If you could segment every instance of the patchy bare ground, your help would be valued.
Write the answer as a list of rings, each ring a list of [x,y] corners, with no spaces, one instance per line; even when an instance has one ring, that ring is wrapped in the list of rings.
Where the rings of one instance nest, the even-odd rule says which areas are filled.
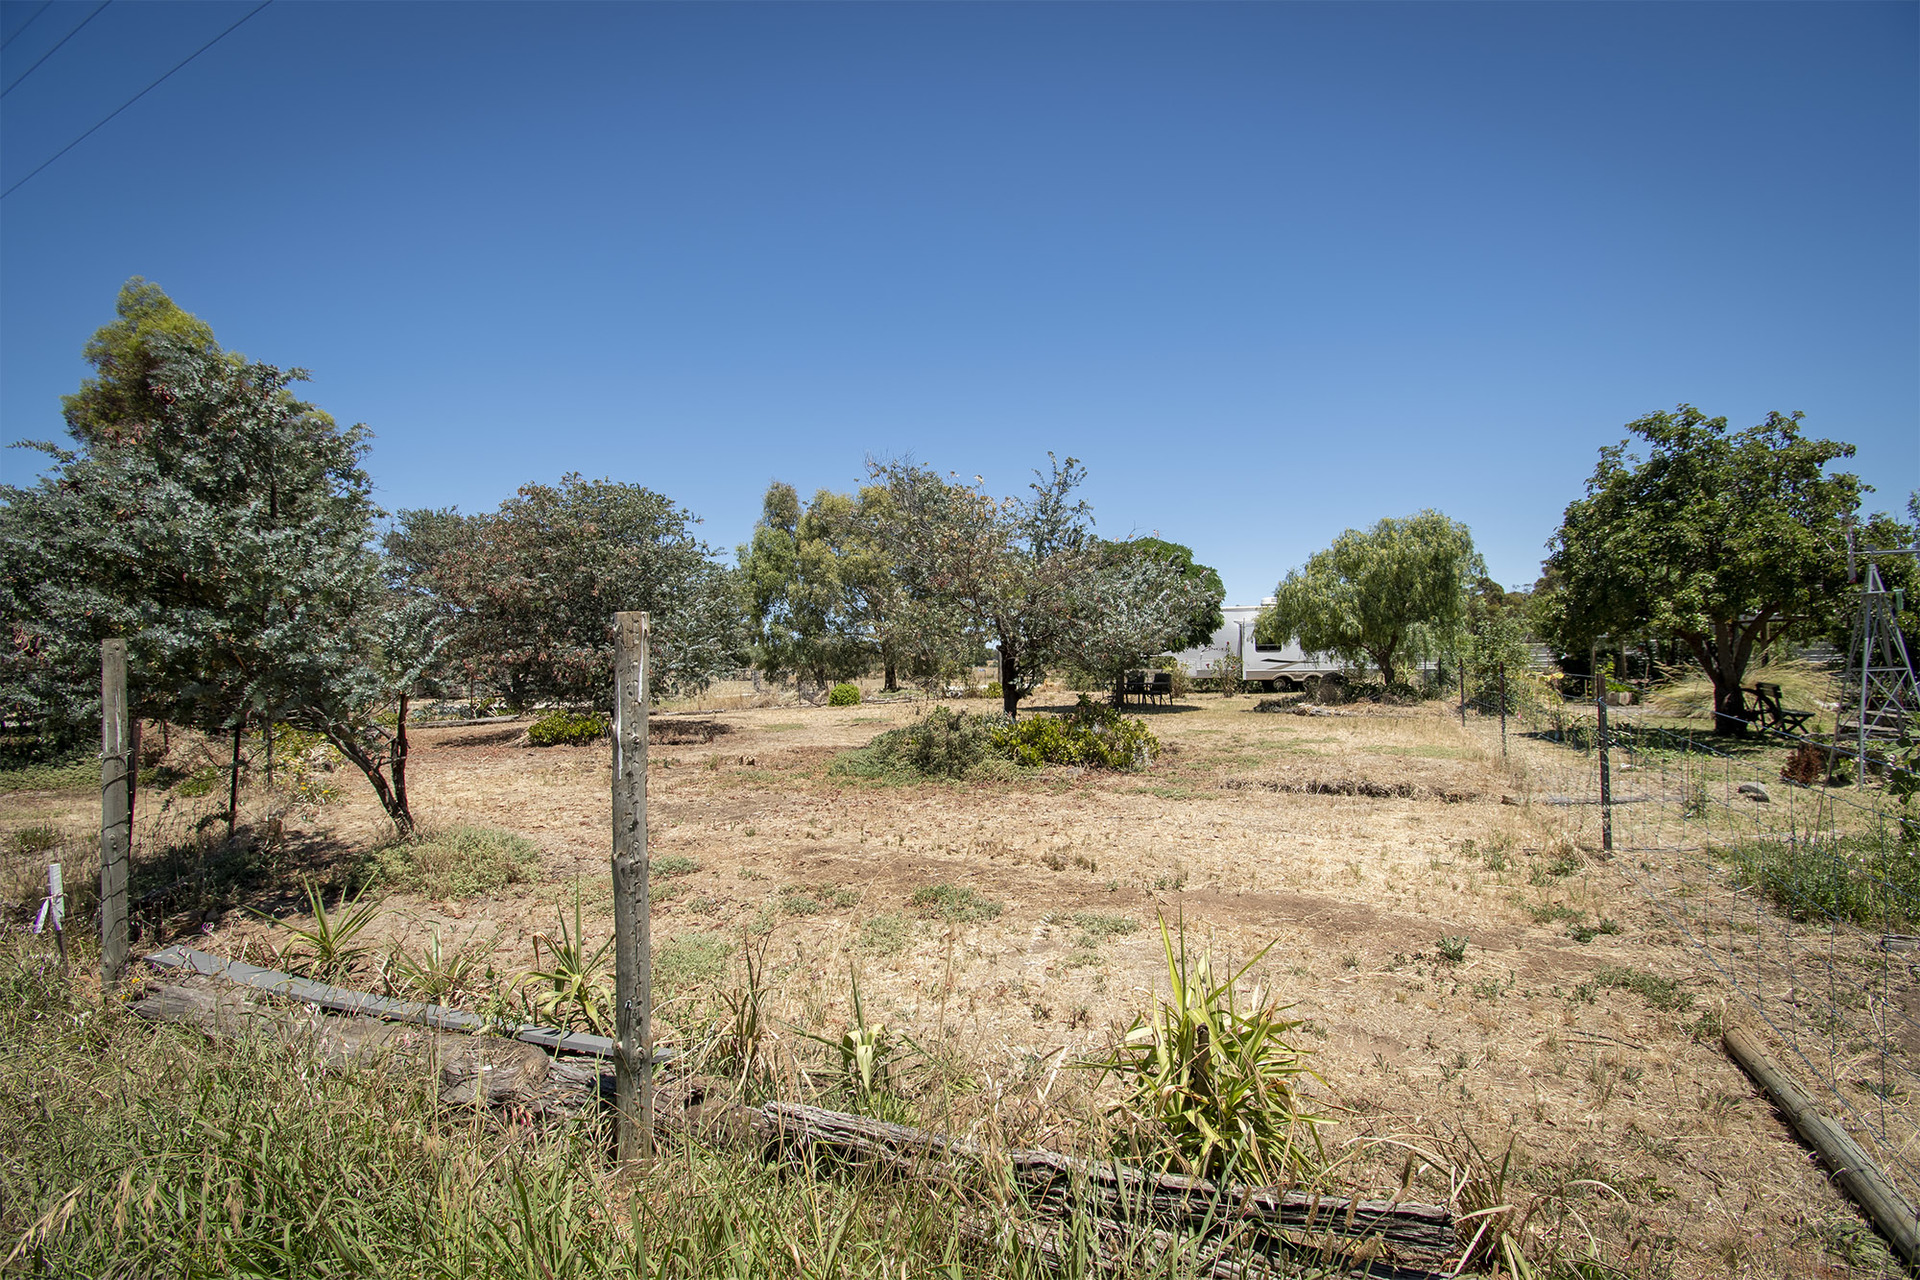
[[[1118,775],[1062,770],[997,784],[888,786],[830,777],[832,756],[918,714],[914,704],[724,710],[713,742],[654,746],[649,777],[652,857],[689,859],[696,869],[655,882],[654,939],[771,932],[778,1016],[805,1030],[838,1031],[850,1016],[850,973],[857,971],[869,1016],[1007,1075],[1046,1076],[1052,1063],[1103,1044],[1166,986],[1158,920],[1184,924],[1189,943],[1240,962],[1268,948],[1250,975],[1290,1001],[1321,1078],[1330,1150],[1361,1150],[1354,1176],[1379,1191],[1398,1184],[1403,1150],[1362,1140],[1473,1138],[1496,1159],[1512,1140],[1520,1196],[1562,1191],[1552,1211],[1568,1246],[1647,1275],[1872,1275],[1842,1260],[1861,1221],[1710,1035],[1691,1030],[1724,996],[1623,874],[1584,843],[1567,810],[1527,802],[1533,788],[1442,706],[1344,708],[1326,717],[1252,713],[1255,699],[1206,697],[1146,713],[1167,751],[1151,773]],[[605,747],[526,749],[511,726],[419,731],[411,779],[422,825],[483,824],[530,836],[543,850],[540,882],[457,903],[390,894],[379,929],[414,940],[444,925],[499,937],[498,965],[529,968],[531,937],[580,893],[592,937],[610,929],[608,760]],[[353,779],[338,802],[294,819],[349,850],[378,842],[379,810]],[[919,918],[914,891],[944,884],[972,890],[1001,913],[972,923]],[[14,795],[3,800],[9,830],[50,815],[83,825],[91,798]],[[268,940],[259,922],[230,916],[201,945],[233,954]],[[1673,980],[1687,1008],[1659,1008],[1662,988],[1597,982],[1604,969]],[[1618,929],[1577,941],[1565,913]]]

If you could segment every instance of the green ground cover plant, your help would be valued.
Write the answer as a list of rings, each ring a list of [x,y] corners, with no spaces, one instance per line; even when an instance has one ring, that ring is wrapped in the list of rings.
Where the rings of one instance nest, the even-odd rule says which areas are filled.
[[[858,686],[849,682],[842,682],[833,686],[828,696],[828,705],[834,707],[844,707],[860,705],[862,698]]]
[[[1761,894],[1796,921],[1842,919],[1862,926],[1908,933],[1920,925],[1920,859],[1901,846],[1896,834],[1892,831],[1821,840],[1747,841],[1714,850],[1733,867],[1736,882]]]
[[[1160,752],[1160,743],[1142,720],[1125,718],[1117,708],[1095,702],[1083,694],[1071,714],[1065,717],[1033,715],[1015,724],[996,725],[991,733],[994,746],[1018,764],[1033,767],[1050,764],[1125,770],[1143,770]]]
[[[922,917],[965,923],[994,919],[1001,915],[1004,908],[1002,903],[985,898],[969,887],[961,887],[944,882],[916,890],[911,896],[910,903]]]
[[[608,721],[598,714],[554,710],[540,717],[527,730],[529,744],[538,747],[547,747],[561,745],[582,745],[594,742],[606,736],[609,730]]]
[[[471,898],[515,884],[530,882],[538,871],[540,848],[523,836],[491,828],[461,825],[428,832],[407,840],[393,842],[374,852],[371,871],[377,881],[438,900]]]

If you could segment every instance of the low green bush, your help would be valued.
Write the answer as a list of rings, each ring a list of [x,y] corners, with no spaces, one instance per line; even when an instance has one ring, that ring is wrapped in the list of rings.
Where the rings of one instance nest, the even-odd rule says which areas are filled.
[[[375,880],[440,900],[472,897],[532,879],[538,867],[539,849],[533,842],[517,834],[484,827],[462,825],[393,843],[375,852],[372,870]]]
[[[1099,703],[1082,694],[1074,710],[1067,717],[1033,716],[1016,724],[994,727],[993,744],[1019,765],[1036,766],[1048,764],[1075,765],[1112,769],[1142,769],[1159,754],[1160,744],[1141,719],[1126,719],[1118,709]]]
[[[913,724],[878,734],[865,748],[845,753],[833,763],[832,773],[868,779],[902,781],[920,778],[962,779],[980,771],[996,754],[993,734],[996,718],[954,711],[939,706]]]
[[[595,713],[579,713],[557,710],[548,713],[537,720],[527,731],[529,743],[537,748],[561,745],[582,745],[596,741],[607,735],[609,726],[605,718]]]
[[[843,682],[833,686],[828,697],[828,705],[834,707],[856,706],[861,703],[861,694],[857,685],[849,682]]]

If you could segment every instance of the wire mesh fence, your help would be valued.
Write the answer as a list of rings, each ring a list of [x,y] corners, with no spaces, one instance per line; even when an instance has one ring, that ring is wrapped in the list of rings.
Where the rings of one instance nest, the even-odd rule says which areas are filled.
[[[1507,760],[1521,804],[1555,807],[1576,843],[1637,886],[1675,935],[1725,985],[1728,1014],[1768,1031],[1799,1084],[1871,1154],[1910,1201],[1920,1200],[1920,851],[1910,810],[1884,788],[1885,764],[1879,778],[1837,775],[1831,740],[1760,729],[1738,739],[1673,726],[1627,709],[1572,703],[1534,689],[1528,697],[1509,696],[1504,718],[1496,698],[1468,702],[1463,719]]]
[[[236,886],[258,878],[249,871],[277,851],[288,801],[278,793],[254,791],[244,794],[233,831],[228,833],[228,793],[223,785],[199,794],[154,788],[136,792],[130,864],[129,919],[135,946],[234,905]],[[31,927],[39,920],[41,904],[48,894],[48,868],[58,863],[65,895],[65,929],[70,937],[98,938],[100,846],[99,803],[76,792],[58,811],[10,830],[0,844],[0,917],[17,926]]]

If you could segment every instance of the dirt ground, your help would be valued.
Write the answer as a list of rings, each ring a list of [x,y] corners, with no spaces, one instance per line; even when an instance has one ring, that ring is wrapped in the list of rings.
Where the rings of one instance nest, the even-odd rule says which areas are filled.
[[[1569,1255],[1589,1252],[1635,1275],[1876,1275],[1885,1263],[1861,1219],[1719,1045],[1703,1015],[1740,1012],[1618,866],[1598,854],[1564,809],[1534,802],[1535,786],[1444,706],[1336,708],[1324,715],[1255,714],[1256,698],[1201,696],[1143,712],[1166,751],[1146,774],[1057,769],[1009,783],[886,785],[831,776],[833,756],[921,713],[921,704],[726,709],[713,741],[652,747],[648,815],[652,857],[695,868],[655,882],[655,942],[771,932],[776,1017],[804,1030],[835,1034],[847,1024],[855,972],[869,1018],[975,1063],[984,1094],[1029,1108],[1038,1138],[1071,1141],[1045,1107],[1092,1080],[1056,1085],[1058,1064],[1103,1046],[1167,987],[1158,921],[1183,922],[1189,944],[1236,963],[1267,949],[1248,976],[1290,1003],[1317,1074],[1328,1151],[1357,1154],[1351,1176],[1368,1191],[1392,1192],[1409,1142],[1457,1156],[1469,1137],[1497,1161],[1512,1140],[1515,1202],[1544,1197],[1535,1223],[1554,1223]],[[512,746],[522,725],[419,730],[409,783],[423,828],[471,823],[522,833],[541,847],[539,880],[461,903],[390,894],[377,931],[418,942],[436,928],[498,939],[502,969],[532,966],[531,937],[579,892],[592,940],[610,931],[608,749]],[[353,846],[378,842],[381,815],[358,777],[344,773],[338,802],[295,811],[294,826]],[[922,917],[914,892],[942,885],[971,890],[1002,909],[973,923]],[[2,798],[8,827],[81,810],[92,798]],[[264,924],[231,916],[196,945],[233,955],[267,939]],[[1690,1007],[1659,1009],[1632,983],[1609,985],[1623,970],[1679,982]],[[1565,917],[1540,924],[1528,909],[1556,905],[1617,930],[1579,941]],[[1410,1197],[1445,1197],[1431,1171],[1416,1176]],[[663,1010],[662,1037],[684,1030]]]

